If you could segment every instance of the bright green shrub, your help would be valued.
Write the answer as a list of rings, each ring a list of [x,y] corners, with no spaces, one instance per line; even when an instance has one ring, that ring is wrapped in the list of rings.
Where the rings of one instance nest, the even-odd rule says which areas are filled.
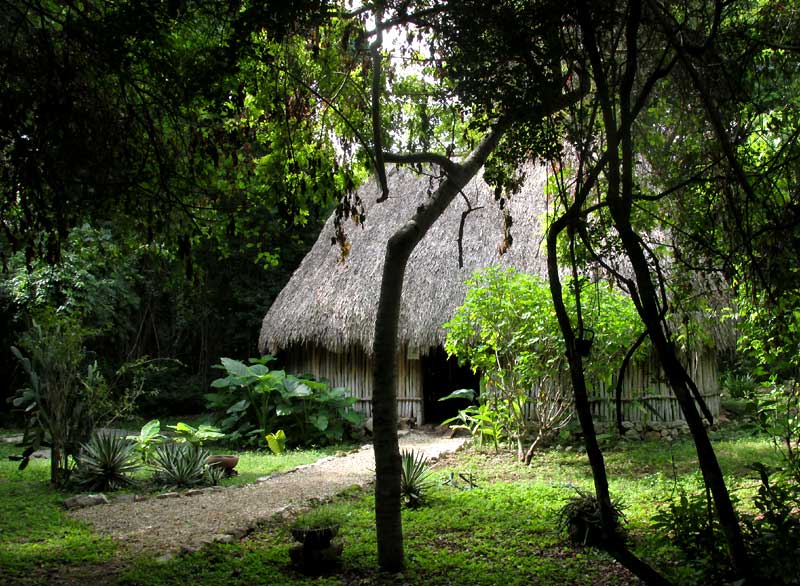
[[[516,442],[521,456],[523,438],[534,428],[536,435],[533,445],[546,440],[569,422],[573,411],[571,391],[568,384],[564,384],[568,370],[563,339],[556,317],[549,288],[542,279],[510,269],[491,268],[477,272],[468,282],[469,287],[464,303],[444,326],[448,331],[444,349],[482,375],[481,403],[491,405],[491,410],[499,419],[504,439]],[[591,352],[584,360],[588,385],[602,382],[609,385],[627,351],[639,334],[641,325],[633,303],[605,283],[592,283],[580,280],[583,319],[587,327],[583,337],[592,340]],[[566,304],[575,317],[575,283],[568,288]]]
[[[231,441],[258,445],[265,443],[267,435],[283,429],[286,440],[297,445],[319,445],[339,442],[345,438],[350,427],[361,426],[363,416],[352,408],[358,399],[347,395],[344,388],[333,388],[325,381],[318,381],[308,376],[294,376],[282,370],[270,370],[267,364],[275,359],[271,355],[258,359],[250,359],[250,365],[228,358],[221,358],[221,367],[227,375],[212,382],[211,386],[221,391],[205,395],[208,407],[220,414],[218,424]]]

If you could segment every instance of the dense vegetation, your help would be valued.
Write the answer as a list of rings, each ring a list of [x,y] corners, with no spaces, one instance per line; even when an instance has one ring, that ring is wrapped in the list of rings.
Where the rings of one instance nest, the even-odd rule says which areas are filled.
[[[1,394],[27,413],[29,451],[45,441],[53,446],[51,480],[63,484],[92,428],[123,417],[198,408],[211,379],[208,368],[223,356],[252,357],[260,317],[334,206],[338,245],[347,256],[345,221],[366,222],[354,189],[366,171],[375,172],[387,196],[385,163],[433,166],[429,203],[388,240],[375,335],[373,400],[377,482],[375,499],[378,562],[385,570],[403,569],[401,463],[396,434],[396,334],[402,279],[408,258],[442,211],[481,168],[502,207],[522,183],[516,173],[522,160],[538,158],[550,167],[547,251],[549,292],[569,371],[573,401],[592,472],[599,542],[625,567],[654,585],[674,579],[667,568],[651,563],[618,530],[614,472],[596,435],[587,397],[589,375],[603,355],[585,356],[587,298],[563,276],[601,275],[627,294],[689,425],[706,499],[686,498],[654,523],[675,532],[682,521],[709,539],[678,539],[686,558],[712,561],[703,571],[713,580],[791,581],[797,574],[770,561],[796,559],[797,530],[799,406],[798,363],[798,189],[800,14],[795,4],[778,0],[628,2],[421,0],[365,2],[357,8],[322,0],[263,3],[8,0],[0,14],[3,98],[0,104],[0,302],[3,350],[0,367],[13,373]],[[741,398],[754,404],[782,454],[776,473],[761,466],[755,520],[742,516],[707,428],[712,421],[676,351],[688,330],[700,334],[708,301],[730,291],[729,307],[742,333],[735,375],[753,379]],[[272,411],[264,408],[250,430],[278,442]],[[327,435],[327,413],[315,412],[293,425]],[[268,389],[274,397],[307,392],[295,382]],[[223,408],[231,416],[258,403],[243,396]],[[502,247],[513,246],[513,218],[507,215]],[[691,526],[705,512],[708,524]],[[390,48],[389,32],[401,33]]]

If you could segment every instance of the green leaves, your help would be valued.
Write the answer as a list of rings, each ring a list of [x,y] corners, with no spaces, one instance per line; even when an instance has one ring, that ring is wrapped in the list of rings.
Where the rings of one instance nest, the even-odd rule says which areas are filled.
[[[269,449],[276,455],[282,454],[285,450],[286,446],[286,436],[284,430],[278,430],[277,432],[268,434],[265,437]]]
[[[344,388],[333,388],[325,381],[318,381],[306,376],[297,377],[282,370],[270,370],[266,365],[275,359],[267,356],[260,359],[251,359],[249,366],[237,360],[224,358],[221,367],[228,375],[212,382],[212,386],[226,391],[206,395],[209,407],[226,415],[220,417],[219,424],[234,441],[261,441],[262,437],[270,444],[269,430],[278,428],[288,430],[288,436],[299,444],[330,443],[342,441],[349,429],[361,426],[364,417],[352,408],[358,399],[348,396]]]
[[[564,342],[555,314],[549,288],[539,277],[500,268],[488,268],[475,274],[468,282],[469,287],[464,303],[444,326],[448,331],[445,346],[448,353],[483,374],[482,402],[493,407],[485,412],[469,409],[462,412],[460,424],[477,437],[490,436],[496,441],[520,440],[527,433],[531,418],[545,439],[568,422],[572,412],[568,386],[565,382],[567,367]],[[590,356],[585,361],[588,379],[609,384],[627,349],[639,333],[639,318],[632,303],[605,283],[590,284],[581,280],[584,323],[595,332]],[[575,310],[575,286],[570,286],[566,305]],[[445,398],[470,398],[470,390],[459,390]]]

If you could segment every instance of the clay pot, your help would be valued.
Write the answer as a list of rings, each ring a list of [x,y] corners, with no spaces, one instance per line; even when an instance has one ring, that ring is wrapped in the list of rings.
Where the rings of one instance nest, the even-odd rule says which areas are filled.
[[[235,474],[234,469],[238,463],[239,459],[239,456],[233,455],[212,455],[207,457],[206,461],[208,465],[215,465],[224,469],[226,476],[230,477]]]

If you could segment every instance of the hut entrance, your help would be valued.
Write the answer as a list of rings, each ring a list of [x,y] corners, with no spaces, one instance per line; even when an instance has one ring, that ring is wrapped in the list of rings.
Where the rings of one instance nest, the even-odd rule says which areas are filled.
[[[478,392],[480,379],[479,375],[472,373],[469,368],[459,366],[455,358],[448,359],[443,347],[438,346],[425,355],[420,356],[422,375],[423,407],[424,419],[422,423],[439,424],[443,421],[456,415],[459,410],[467,406],[469,402],[465,400],[451,400],[440,402],[439,399],[458,389],[470,388]]]

